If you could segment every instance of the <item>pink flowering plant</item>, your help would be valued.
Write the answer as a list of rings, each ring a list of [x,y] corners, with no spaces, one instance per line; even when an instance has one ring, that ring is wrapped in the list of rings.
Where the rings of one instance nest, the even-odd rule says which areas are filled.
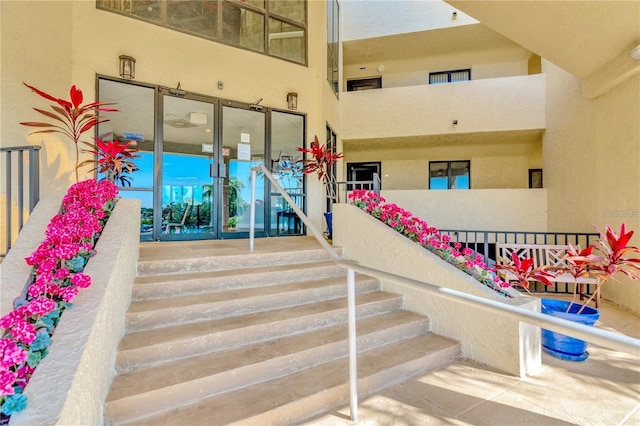
[[[89,179],[72,185],[63,199],[60,213],[54,216],[47,227],[44,240],[25,261],[32,267],[32,278],[24,293],[14,301],[14,309],[0,319],[0,325],[3,329],[0,340],[0,424],[6,424],[12,413],[23,410],[27,404],[27,397],[22,393],[37,365],[47,354],[53,333],[64,310],[70,308],[79,291],[91,285],[91,278],[82,272],[89,258],[95,254],[94,246],[113,208],[118,191],[115,184],[106,180]]]
[[[364,190],[354,190],[349,195],[351,203],[398,232],[474,278],[479,282],[506,297],[512,297],[503,289],[510,286],[502,280],[496,272],[495,268],[488,267],[484,262],[483,257],[467,247],[463,248],[461,244],[457,242],[452,244],[449,235],[441,234],[437,228],[431,226],[425,221],[415,216],[410,212],[392,203],[386,203],[385,199],[372,191]]]

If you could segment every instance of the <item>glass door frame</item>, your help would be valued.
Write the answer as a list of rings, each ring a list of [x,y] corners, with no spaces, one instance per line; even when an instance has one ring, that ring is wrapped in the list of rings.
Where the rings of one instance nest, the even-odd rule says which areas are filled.
[[[213,195],[210,213],[213,226],[211,232],[195,233],[184,233],[176,234],[164,233],[162,229],[163,215],[163,186],[164,124],[164,100],[167,96],[176,98],[201,102],[210,104],[213,108],[213,124],[217,127],[219,122],[219,98],[165,87],[157,85],[157,91],[155,111],[154,171],[154,225],[153,240],[158,241],[172,241],[203,240],[216,239],[220,238],[218,219],[219,215],[220,191],[222,186],[219,179],[213,176],[215,173],[214,169],[221,154],[219,132],[218,128],[214,128],[212,134],[214,163],[210,172]]]
[[[271,128],[270,117],[271,119],[270,109],[258,105],[225,99],[219,99],[219,111],[217,115],[217,146],[219,150],[220,159],[222,156],[222,150],[224,143],[223,137],[224,125],[224,107],[228,107],[233,108],[261,113],[264,115],[265,126],[264,129],[265,135],[263,143],[264,154],[263,162],[266,166],[266,159],[270,157],[270,147],[268,143]],[[224,231],[224,222],[220,219],[224,217],[223,211],[224,205],[222,183],[224,179],[219,179],[220,183],[220,189],[217,194],[218,200],[218,205],[217,210],[220,220],[217,221],[219,239],[240,239],[249,237],[249,231]],[[255,237],[264,237],[268,236],[268,232],[267,219],[269,218],[270,206],[270,197],[268,196],[271,184],[266,180],[263,193],[261,194],[256,191],[256,198],[262,195],[263,203],[265,226],[261,229],[255,229]],[[256,217],[260,214],[256,209]],[[227,176],[230,170],[226,170]]]

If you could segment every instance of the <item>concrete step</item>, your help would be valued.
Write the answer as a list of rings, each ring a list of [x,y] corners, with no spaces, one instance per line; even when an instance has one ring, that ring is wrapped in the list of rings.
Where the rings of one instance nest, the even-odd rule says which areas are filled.
[[[345,297],[320,302],[251,313],[244,315],[178,325],[127,334],[121,342],[117,359],[117,368],[120,373],[143,367],[186,358],[219,350],[267,340],[339,323],[345,322],[347,317],[347,301]],[[358,295],[356,299],[358,317],[362,318],[382,313],[395,311],[402,309],[402,298],[397,295],[385,292],[375,292]]]
[[[195,294],[232,289],[247,288],[278,283],[285,283],[299,280],[301,276],[309,278],[324,278],[342,276],[346,276],[346,271],[338,266],[332,261],[289,264],[270,266],[247,267],[239,269],[233,269],[217,271],[209,271],[194,273],[185,273],[165,275],[151,275],[139,277],[135,281],[133,289],[133,301],[167,297],[178,294],[184,295]]]
[[[238,316],[246,313],[273,309],[333,299],[346,296],[347,288],[347,281],[345,276],[312,280],[296,281],[280,284],[275,284],[193,295],[140,301],[132,303],[127,313],[128,330],[133,332],[232,316]],[[356,292],[363,293],[374,291],[379,288],[379,281],[359,274],[356,278]]]
[[[342,323],[307,332],[213,353],[119,375],[113,382],[106,407],[109,419],[117,423],[156,414],[161,406],[166,411],[216,395],[274,379],[325,363],[348,355],[347,326]],[[428,331],[428,318],[404,310],[362,319],[358,324],[358,351],[365,351],[391,343],[421,335]]]
[[[183,259],[151,259],[138,261],[138,276],[143,277],[153,275],[163,275],[193,273],[250,268],[261,266],[269,266],[316,262],[325,262],[331,260],[329,254],[322,248],[314,249],[274,252],[270,253],[258,252],[247,254],[237,254],[209,256],[202,252],[198,257]]]
[[[151,416],[122,421],[116,424],[153,425],[172,425],[176,424],[195,425],[269,425],[292,424],[348,404],[349,392],[348,357],[340,358],[278,378],[201,400],[197,402]],[[398,383],[410,377],[445,365],[460,355],[460,345],[449,339],[431,334],[417,336],[359,353],[358,362],[358,386],[360,398],[393,384]]]

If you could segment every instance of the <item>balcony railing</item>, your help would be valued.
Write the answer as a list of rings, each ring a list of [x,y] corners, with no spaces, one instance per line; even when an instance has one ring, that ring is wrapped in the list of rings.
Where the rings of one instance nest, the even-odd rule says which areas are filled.
[[[28,217],[24,212],[27,206],[29,214],[34,209],[39,200],[40,191],[39,170],[39,154],[40,146],[18,146],[14,147],[0,148],[0,162],[3,166],[5,172],[2,182],[2,189],[4,208],[4,226],[2,238],[4,242],[3,246],[0,250],[0,257],[6,256],[15,238],[25,224]],[[28,205],[25,206],[25,195],[28,199]]]

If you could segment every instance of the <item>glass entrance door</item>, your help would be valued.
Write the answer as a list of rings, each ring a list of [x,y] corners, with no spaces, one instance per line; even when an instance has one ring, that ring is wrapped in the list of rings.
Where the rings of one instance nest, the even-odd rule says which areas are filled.
[[[256,109],[247,108],[246,105],[225,101],[222,110],[222,134],[221,151],[224,167],[222,167],[224,176],[222,179],[221,230],[223,238],[246,237],[249,231],[250,223],[251,179],[251,168],[260,164],[264,164],[265,152],[265,114],[260,108]],[[256,235],[264,235],[266,211],[267,207],[265,203],[265,178],[258,173],[256,184],[256,220],[255,229]]]
[[[217,226],[216,201],[219,190],[217,177],[220,169],[217,159],[218,151],[215,141],[215,107],[214,100],[194,95],[174,94],[169,89],[162,89],[161,105],[162,123],[162,131],[158,147],[162,155],[156,160],[161,162],[158,168],[161,172],[160,184],[156,186],[156,199],[158,216],[155,220],[161,223],[158,239],[167,240],[206,239],[217,238]]]

